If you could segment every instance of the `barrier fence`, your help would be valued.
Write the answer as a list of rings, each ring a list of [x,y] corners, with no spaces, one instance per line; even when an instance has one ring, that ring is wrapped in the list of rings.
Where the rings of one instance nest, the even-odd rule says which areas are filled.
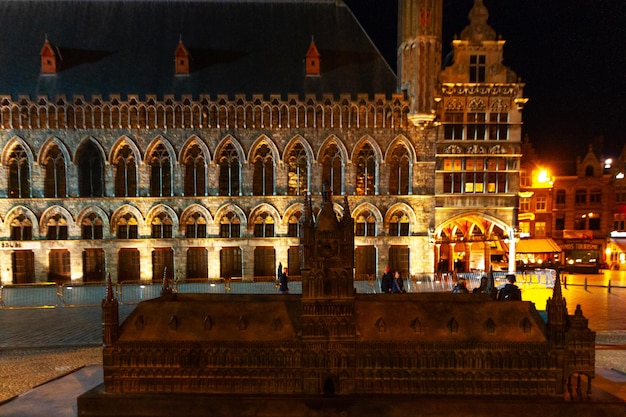
[[[0,286],[0,309],[52,308],[63,307],[99,306],[106,295],[106,283],[57,284],[53,283],[15,284]],[[220,280],[192,279],[172,283],[172,291],[179,293],[245,294],[277,294],[278,288],[275,280],[272,276],[259,280],[224,279]],[[480,281],[485,272],[470,272],[468,273],[424,273],[412,274],[405,278],[405,290],[410,293],[451,291],[459,277],[465,279],[469,290],[480,286]],[[163,283],[147,281],[124,281],[114,285],[115,295],[121,304],[136,304],[143,301],[160,297]],[[530,285],[539,285],[553,289],[557,271],[549,269],[521,271],[516,273],[517,284],[521,286]],[[357,294],[380,294],[380,277],[370,274],[360,274],[355,276],[354,287]],[[607,288],[608,293],[617,288],[622,289],[626,287],[612,284],[610,278],[607,284],[590,284],[585,276],[583,283],[568,282],[568,276],[562,275],[561,280],[563,286],[577,286]],[[294,277],[289,283],[290,294],[302,294],[302,284],[299,277]],[[507,272],[493,272],[496,287],[504,285]]]

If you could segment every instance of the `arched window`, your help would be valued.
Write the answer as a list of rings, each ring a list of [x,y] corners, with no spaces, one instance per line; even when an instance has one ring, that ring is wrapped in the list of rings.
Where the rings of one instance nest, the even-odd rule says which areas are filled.
[[[410,232],[410,223],[408,218],[404,212],[400,211],[396,211],[392,216],[390,220],[389,227],[389,236],[409,236]]]
[[[16,144],[9,155],[8,163],[9,167],[9,188],[9,198],[30,198],[30,169],[28,157],[25,151],[21,145]]]
[[[291,149],[287,158],[288,170],[288,195],[305,195],[308,190],[309,160],[302,144],[298,143]]]
[[[274,163],[271,151],[267,144],[262,144],[256,151],[252,160],[253,162],[253,195],[259,195],[266,196],[273,195],[274,179]]]
[[[63,198],[67,196],[66,191],[66,170],[65,161],[62,153],[58,146],[54,145],[48,152],[44,160],[44,196],[47,198]]]
[[[220,238],[237,238],[241,237],[241,233],[240,228],[241,226],[240,221],[236,214],[232,212],[227,212],[220,220]]]
[[[136,163],[134,154],[128,144],[124,144],[118,151],[114,160],[115,170],[115,197],[135,197],[137,193],[136,174]]]
[[[99,148],[91,141],[87,141],[78,149],[78,177],[79,193],[80,197],[100,197],[104,196],[104,176],[103,167],[104,167]]]
[[[184,159],[185,174],[184,181],[184,192],[186,196],[205,196],[206,192],[205,175],[206,177],[205,159],[200,147],[195,143],[187,152]]]
[[[370,211],[365,210],[358,215],[355,224],[356,228],[355,235],[358,236],[376,236],[376,219],[374,215],[369,212]]]
[[[11,221],[11,240],[20,241],[32,240],[32,224],[28,218],[24,214],[20,214]]]
[[[237,151],[232,144],[228,144],[221,153],[219,160],[220,171],[219,178],[219,196],[238,196],[240,193],[240,163]]]
[[[151,196],[158,197],[168,197],[172,195],[171,191],[171,159],[169,154],[164,145],[160,143],[151,154],[149,162],[151,168],[150,181],[150,188]]]
[[[289,217],[288,222],[288,236],[291,237],[299,237],[300,235],[300,219],[302,215],[302,212],[298,211]]]
[[[356,165],[356,195],[375,195],[376,179],[376,159],[375,154],[371,146],[366,143],[361,148],[357,154],[355,163]]]
[[[206,229],[206,220],[201,214],[196,212],[189,216],[186,221],[186,232],[185,234],[186,238],[207,238]]]
[[[254,222],[254,237],[274,237],[274,220],[271,215],[265,212],[261,212],[256,218]]]
[[[152,219],[151,230],[151,238],[173,238],[173,226],[172,221],[168,215],[164,212],[160,213]]]
[[[325,149],[321,159],[322,167],[322,183],[330,186],[333,195],[342,195],[343,173],[343,163],[341,154],[336,144],[332,143]]]
[[[103,224],[102,220],[99,216],[94,213],[91,213],[83,219],[81,226],[81,238],[89,240],[98,239],[103,239]]]
[[[138,224],[137,220],[134,216],[129,213],[127,213],[119,219],[117,225],[117,239],[138,239]]]
[[[47,240],[67,240],[68,236],[68,228],[67,223],[65,218],[59,214],[55,214],[54,216],[50,217],[47,223]]]
[[[389,194],[396,195],[404,195],[409,194],[410,170],[409,171],[410,164],[408,151],[405,146],[399,145],[393,149],[389,159]]]

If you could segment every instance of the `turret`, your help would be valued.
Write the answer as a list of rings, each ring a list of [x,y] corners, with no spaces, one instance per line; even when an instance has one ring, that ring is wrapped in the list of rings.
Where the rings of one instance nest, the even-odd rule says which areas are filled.
[[[106,296],[101,305],[102,309],[103,337],[103,342],[104,346],[112,346],[118,337],[119,331],[118,301],[114,295],[110,272],[107,279],[107,287]]]
[[[559,273],[557,271],[552,297],[548,298],[546,305],[547,315],[547,326],[549,339],[554,343],[556,347],[565,347],[565,336],[567,328],[567,324],[568,314],[566,301],[562,294],[562,292]]]

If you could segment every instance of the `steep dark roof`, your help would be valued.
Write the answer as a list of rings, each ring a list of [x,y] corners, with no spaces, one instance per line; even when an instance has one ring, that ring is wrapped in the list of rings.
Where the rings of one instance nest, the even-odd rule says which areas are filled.
[[[0,2],[0,94],[37,96],[82,95],[86,98],[99,94],[106,98],[111,94],[120,94],[123,100],[129,93],[143,98],[147,95],[182,94],[230,94],[264,94],[320,94],[395,93],[396,76],[343,1],[271,1],[98,1],[21,0]],[[46,37],[62,55],[61,70],[57,75],[41,75],[40,51]],[[321,55],[322,77],[305,77],[304,58],[313,37]],[[192,56],[191,74],[174,75],[174,52],[181,38]]]

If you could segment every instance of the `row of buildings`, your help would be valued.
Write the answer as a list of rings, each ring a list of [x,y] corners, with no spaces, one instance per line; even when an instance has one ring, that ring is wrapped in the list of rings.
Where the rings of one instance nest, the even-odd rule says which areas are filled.
[[[314,217],[320,209],[323,188],[331,190],[337,216],[342,216],[346,197],[355,223],[355,271],[357,278],[380,274],[387,264],[406,274],[439,271],[487,269],[496,264],[513,270],[524,237],[556,238],[552,231],[594,230],[594,242],[608,237],[610,213],[603,214],[599,230],[595,216],[582,227],[572,215],[540,221],[552,209],[541,205],[540,190],[527,181],[522,139],[523,82],[503,61],[505,40],[487,23],[488,11],[481,0],[468,5],[469,23],[452,42],[453,62],[442,69],[442,0],[399,1],[396,75],[346,5],[339,0],[242,2],[241,1],[186,2],[183,7],[167,1],[150,2],[67,2],[60,8],[47,1],[7,2],[0,5],[0,32],[16,41],[1,44],[0,56],[12,64],[3,66],[0,75],[0,274],[2,283],[101,282],[109,272],[116,281],[209,278],[273,279],[278,263],[289,267],[292,276],[299,276],[298,240],[306,195],[311,197]],[[566,206],[579,197],[576,190],[566,190]],[[588,179],[603,180],[605,169],[594,170]]]
[[[571,171],[555,169],[550,160],[542,160],[536,156],[531,144],[527,142],[523,144],[518,223],[520,243],[517,248],[518,265],[539,266],[556,263],[566,270],[574,272],[596,272],[601,268],[622,269],[626,268],[626,231],[625,227],[626,211],[626,147],[617,158],[601,158],[590,144],[587,154],[577,159]]]

